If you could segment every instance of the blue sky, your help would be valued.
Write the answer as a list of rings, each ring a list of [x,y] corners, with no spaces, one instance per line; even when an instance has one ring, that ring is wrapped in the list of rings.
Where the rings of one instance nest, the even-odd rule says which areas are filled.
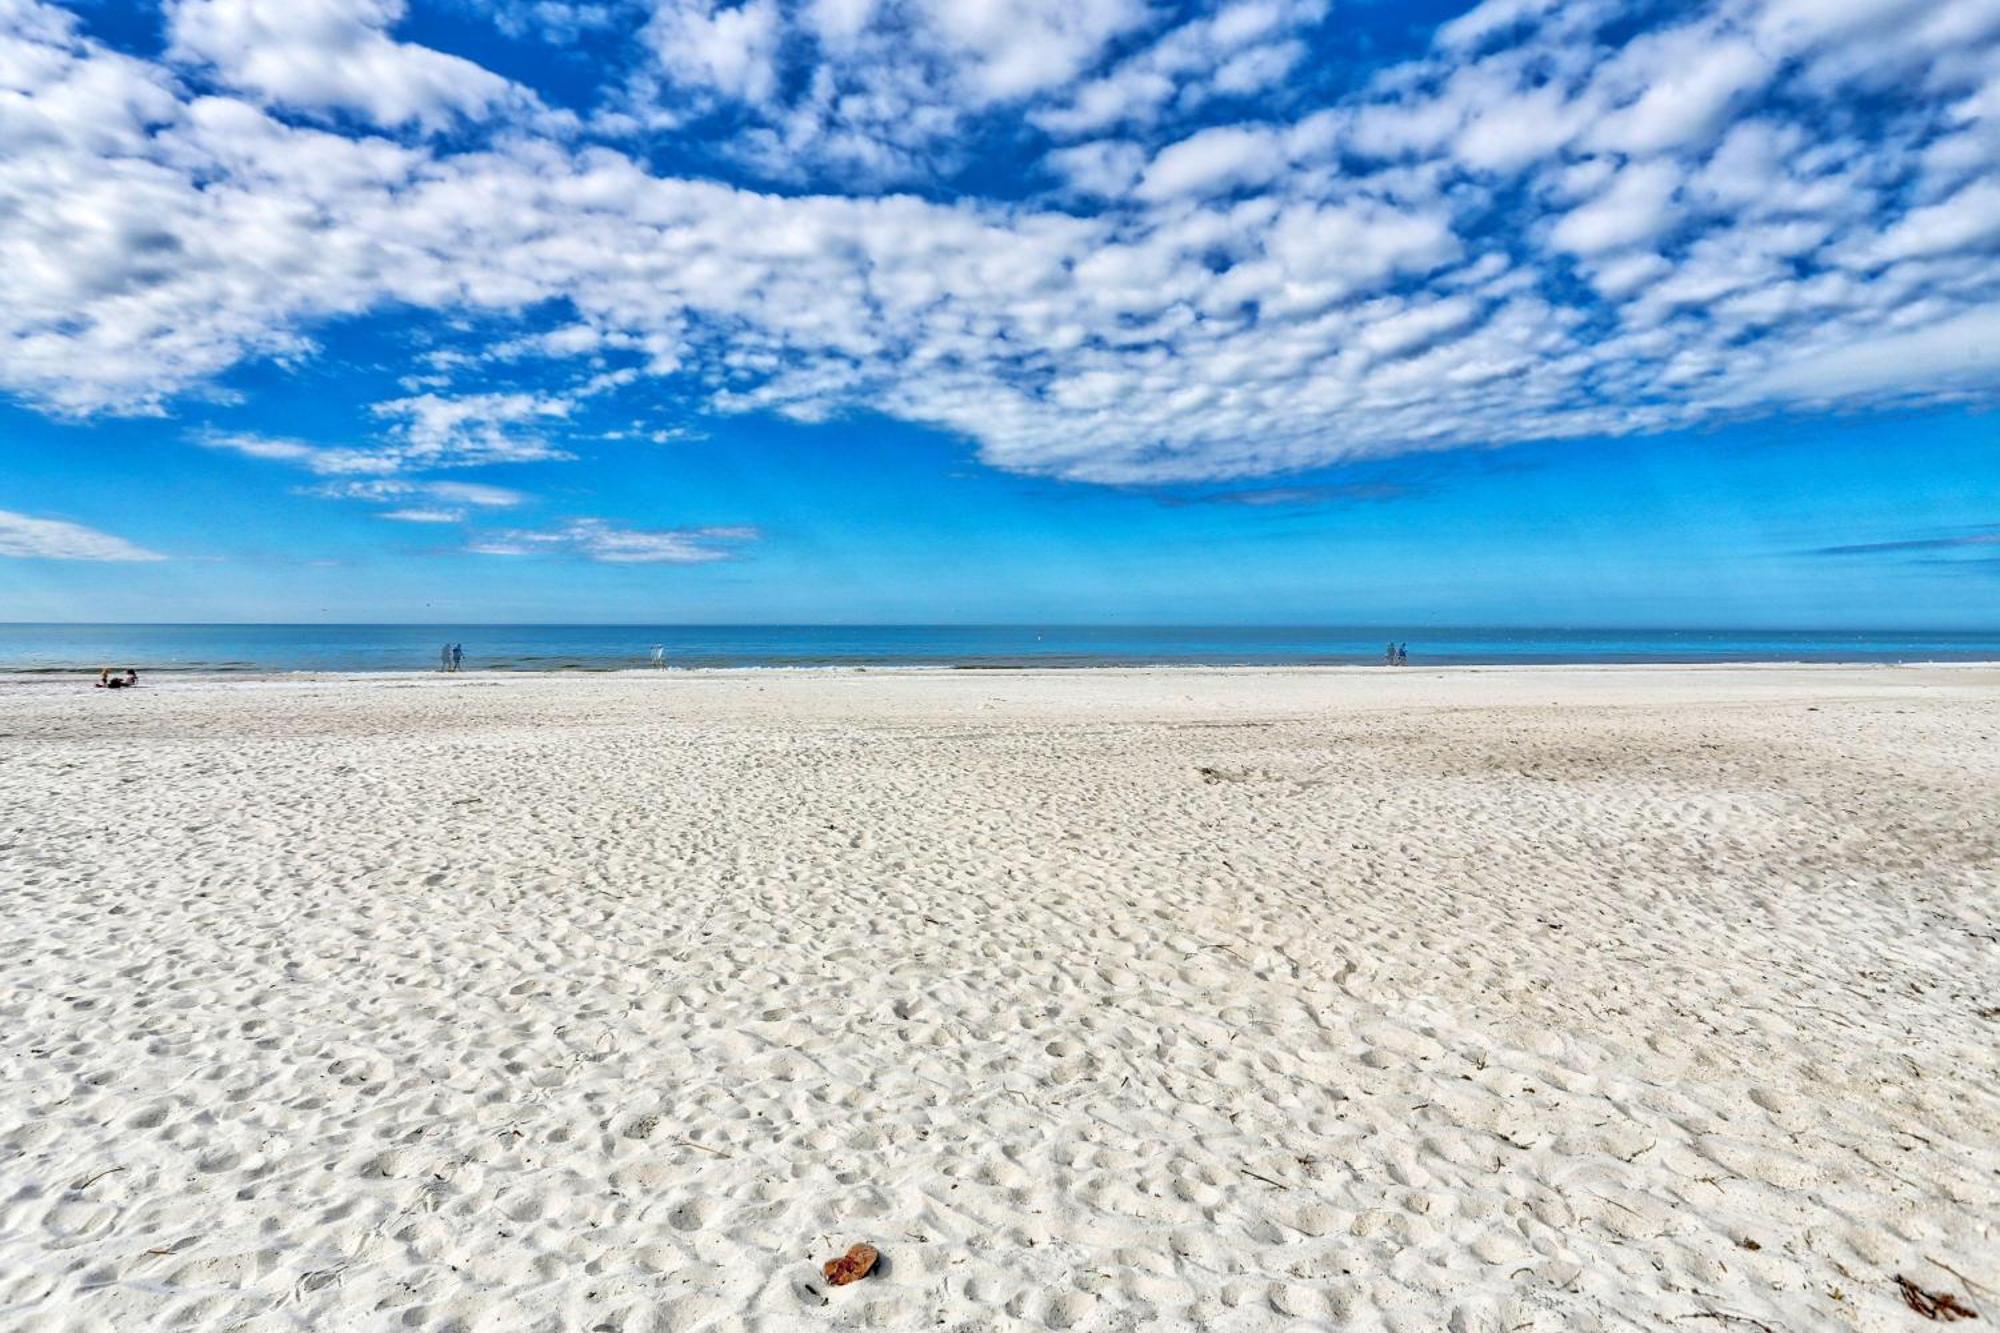
[[[1695,4],[1061,0],[173,0],[157,3],[0,1],[0,620],[954,621],[2000,627],[2000,1],[1742,0]]]

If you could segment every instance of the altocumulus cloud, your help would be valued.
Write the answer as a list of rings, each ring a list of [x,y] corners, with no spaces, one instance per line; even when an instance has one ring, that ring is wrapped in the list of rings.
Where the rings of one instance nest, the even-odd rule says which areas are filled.
[[[0,557],[117,562],[152,562],[167,559],[163,555],[146,549],[122,538],[71,522],[0,510]]]
[[[1316,1],[1244,0],[1169,10],[1131,0],[604,0],[590,5],[461,0],[517,36],[615,51],[601,88],[569,112],[467,58],[406,41],[404,0],[170,0],[158,56],[112,49],[47,0],[0,0],[0,389],[56,414],[160,412],[250,359],[308,359],[325,323],[385,311],[433,312],[456,334],[411,365],[406,395],[375,405],[380,439],[340,450],[298,441],[208,440],[333,478],[567,457],[552,437],[586,400],[654,380],[715,413],[770,412],[808,421],[873,410],[964,436],[997,468],[1116,484],[1215,480],[1462,444],[1662,430],[1818,403],[1991,402],[2000,386],[2000,0],[1723,0],[1683,5],[1490,0],[1440,28],[1426,51],[1329,95],[1303,73],[1338,16]],[[573,526],[494,541],[613,560],[709,558],[731,538]],[[1004,141],[1024,167],[997,186],[968,171],[955,144]],[[478,332],[553,307],[563,328]]]

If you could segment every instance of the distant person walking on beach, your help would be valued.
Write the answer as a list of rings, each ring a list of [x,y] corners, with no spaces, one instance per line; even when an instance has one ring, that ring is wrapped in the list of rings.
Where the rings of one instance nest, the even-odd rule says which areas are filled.
[[[450,668],[451,672],[457,672],[461,669],[462,661],[462,644],[454,643],[450,649]]]
[[[440,648],[440,671],[449,672],[452,668],[452,646],[448,642]]]
[[[659,669],[664,667],[664,645],[656,645],[651,648],[651,662],[654,668]]]
[[[1395,666],[1397,662],[1397,646],[1395,642],[1391,641],[1385,647],[1385,664]]]
[[[1408,666],[1407,642],[1396,645],[1395,654],[1395,664],[1399,666]]]

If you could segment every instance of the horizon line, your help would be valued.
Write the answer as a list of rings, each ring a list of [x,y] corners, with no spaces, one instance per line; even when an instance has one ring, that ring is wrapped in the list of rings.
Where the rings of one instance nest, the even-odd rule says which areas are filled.
[[[1343,622],[980,620],[903,621],[550,621],[514,620],[472,621],[418,620],[166,620],[156,621],[0,620],[0,629],[55,628],[339,628],[740,630],[803,629],[816,630],[961,629],[1311,631],[1378,631],[1415,632],[1488,631],[1594,633],[1707,633],[2000,635],[2000,624],[1963,626],[1905,625],[1778,625],[1742,623],[1681,624],[1623,623],[1560,624],[1515,622]]]

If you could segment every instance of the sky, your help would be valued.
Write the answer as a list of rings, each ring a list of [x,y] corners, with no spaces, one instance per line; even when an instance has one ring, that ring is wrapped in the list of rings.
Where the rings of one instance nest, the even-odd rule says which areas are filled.
[[[0,620],[1215,623],[2000,628],[2000,0],[1484,0],[1225,0],[72,0],[0,0]]]

